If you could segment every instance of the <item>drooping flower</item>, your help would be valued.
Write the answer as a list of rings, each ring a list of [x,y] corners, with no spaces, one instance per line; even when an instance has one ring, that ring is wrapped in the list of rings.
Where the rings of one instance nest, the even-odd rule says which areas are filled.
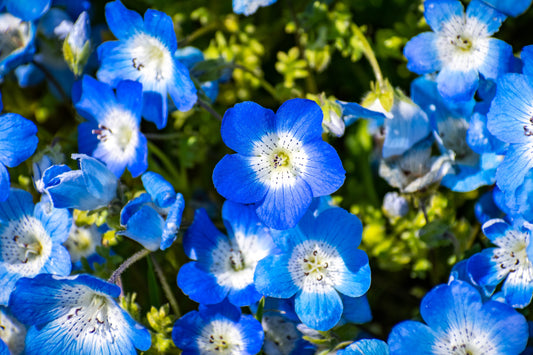
[[[509,70],[512,56],[512,47],[501,40],[489,37],[497,31],[506,17],[492,7],[479,0],[471,1],[465,13],[461,2],[457,0],[427,0],[424,4],[424,15],[428,24],[434,32],[424,32],[411,39],[405,46],[404,54],[408,61],[407,68],[418,74],[424,74],[438,72],[437,78],[438,90],[445,99],[457,101],[466,101],[472,98],[478,86],[480,74],[488,79],[495,79]]]
[[[0,291],[0,305],[6,305],[17,280],[23,277],[32,277],[41,273],[49,273],[61,275],[68,275],[71,270],[70,256],[65,248],[61,245],[67,238],[72,222],[69,212],[64,209],[53,209],[49,211],[46,203],[40,202],[34,206],[31,194],[23,190],[11,189],[9,198],[5,201],[0,203],[0,248],[0,277],[3,281]]]
[[[27,0],[23,1],[11,0],[0,0],[0,8],[5,5],[8,12],[24,21],[32,21],[37,19],[43,15],[50,7],[52,0]]]
[[[355,342],[351,344],[347,347],[337,352],[338,355],[388,355],[390,354],[388,345],[384,341],[376,339],[363,339]]]
[[[523,308],[530,304],[533,294],[533,265],[530,258],[531,250],[530,242],[533,226],[527,222],[518,222],[513,226],[500,219],[491,219],[483,225],[483,232],[497,247],[488,248],[472,256],[468,262],[468,271],[474,282],[482,288],[486,296],[491,296],[498,284],[503,281],[502,291],[507,303],[514,307]]]
[[[108,168],[119,178],[127,167],[133,177],[140,175],[147,169],[147,142],[145,137],[140,131],[140,126],[142,106],[142,86],[139,82],[127,81],[122,81],[117,85],[116,96],[110,86],[94,79],[89,76],[84,76],[82,82],[82,89],[81,96],[75,105],[79,113],[89,121],[78,125],[78,145],[80,153],[90,155],[104,162]]]
[[[116,88],[121,80],[139,81],[143,87],[143,117],[152,122],[160,129],[165,127],[167,123],[167,94],[171,97],[178,110],[185,111],[191,109],[197,100],[196,89],[191,79],[187,68],[173,56],[178,46],[172,20],[169,16],[162,12],[150,9],[146,11],[144,19],[136,12],[128,9],[119,1],[114,1],[106,4],[105,11],[108,27],[119,41],[108,41],[98,47],[98,56],[102,64],[97,73],[98,79]]]
[[[405,321],[395,326],[389,335],[388,342],[391,355],[412,354],[519,354],[525,349],[528,338],[528,327],[525,317],[506,304],[494,301],[488,301],[483,303],[480,295],[474,287],[465,282],[459,281],[452,281],[448,284],[440,285],[434,288],[423,298],[420,309],[421,316],[428,325],[413,321]]]
[[[328,195],[336,191],[344,182],[345,172],[337,152],[328,144],[322,140],[322,111],[314,101],[303,99],[293,99],[284,103],[276,113],[252,102],[239,103],[225,113],[221,129],[222,138],[226,145],[238,153],[227,155],[216,165],[213,174],[213,182],[218,192],[227,199],[235,202],[254,205],[259,219],[270,228],[283,229],[294,227],[305,213],[313,197]]]
[[[233,9],[234,13],[239,14],[243,14],[248,16],[256,12],[259,7],[263,7],[268,6],[276,2],[278,0],[233,0]]]
[[[141,178],[144,186],[148,193],[145,193],[127,203],[121,211],[120,222],[126,229],[118,233],[124,235],[142,244],[144,247],[153,251],[159,249],[163,250],[169,247],[177,237],[185,205],[184,196],[180,193],[176,193],[172,185],[168,182],[159,174],[152,172],[146,172]]]
[[[341,294],[351,297],[359,297],[365,294],[370,285],[370,270],[366,253],[356,248],[361,243],[362,225],[357,217],[339,208],[329,208],[315,217],[309,212],[295,228],[278,232],[273,234],[274,242],[280,250],[280,254],[270,255],[258,262],[255,273],[254,280],[257,290],[264,295],[277,298],[290,298],[295,296],[295,310],[302,323],[314,329],[327,331],[337,324],[343,313]]]
[[[218,303],[227,297],[229,302],[237,306],[247,306],[259,301],[262,295],[257,291],[254,282],[254,272],[258,261],[269,255],[274,247],[268,228],[263,225],[256,216],[253,206],[247,206],[227,201],[223,205],[222,215],[227,231],[227,236],[221,233],[211,222],[204,209],[197,210],[192,226],[188,230],[183,241],[185,252],[193,260],[180,268],[177,280],[179,288],[193,300],[202,304],[211,304]]]
[[[121,291],[119,287],[89,275],[82,274],[68,277],[60,277],[42,273],[33,279],[23,278],[18,281],[8,305],[22,322],[30,326],[26,340],[26,354],[60,353],[65,354],[101,354],[105,355],[136,354],[136,349],[147,351],[151,344],[151,339],[149,331],[137,323],[113,299],[119,296]]]
[[[176,322],[172,331],[172,338],[177,347],[181,349],[183,354],[209,354],[216,353],[242,355],[249,354],[257,354],[261,349],[264,337],[264,333],[260,323],[251,315],[242,315],[239,308],[227,302],[215,305],[200,305],[199,311],[193,311],[186,314]]]
[[[7,13],[2,13],[0,16],[0,78],[3,78],[6,74],[20,65],[29,62],[32,58],[35,52],[35,42],[36,30],[35,25],[31,22],[24,22],[19,18]],[[17,3],[23,3],[21,0]]]
[[[42,186],[44,191],[49,197],[52,203],[55,208],[73,208],[81,210],[92,210],[106,206],[116,195],[118,181],[115,175],[101,162],[84,154],[73,154],[72,158],[78,160],[80,170],[71,170],[67,165],[54,165],[45,170],[42,177]]]

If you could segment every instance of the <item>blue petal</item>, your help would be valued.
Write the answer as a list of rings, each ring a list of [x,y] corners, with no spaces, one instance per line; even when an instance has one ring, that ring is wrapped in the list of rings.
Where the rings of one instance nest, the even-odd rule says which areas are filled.
[[[167,106],[167,93],[165,87],[164,92],[144,91],[143,98],[143,110],[142,115],[146,120],[154,123],[158,129],[162,129],[166,126],[168,117]]]
[[[190,76],[188,69],[178,61],[174,59],[174,64],[173,81],[168,83],[167,89],[169,94],[178,110],[184,112],[190,110],[194,106],[198,99],[197,94],[197,90]]]
[[[8,347],[5,342],[1,339],[0,340],[0,355],[10,355],[11,353]]]
[[[228,288],[218,284],[216,277],[210,272],[203,269],[201,265],[197,262],[189,262],[180,268],[177,278],[177,283],[181,290],[193,300],[196,302],[203,304],[216,304],[221,302],[228,294]]]
[[[49,208],[48,203],[40,202],[35,205],[33,216],[41,222],[44,228],[54,243],[62,243],[67,240],[72,226],[72,218],[70,213],[68,210],[64,209]]]
[[[72,268],[72,264],[71,260],[70,255],[66,248],[61,245],[53,244],[51,252],[50,257],[44,265],[40,271],[40,273],[47,274],[53,274],[66,276],[70,274]]]
[[[161,41],[167,48],[173,54],[177,49],[177,41],[173,23],[171,18],[166,13],[155,10],[149,9],[145,12],[144,19],[144,25],[146,32]]]
[[[98,197],[107,204],[110,201],[116,196],[116,192],[118,180],[115,176],[104,164],[93,158],[82,155],[73,155],[72,158],[77,159],[81,170],[83,171],[84,179],[88,191],[94,196]]]
[[[114,1],[106,4],[105,9],[105,15],[108,26],[115,37],[122,40],[126,40],[135,35],[144,29],[143,18],[136,12],[128,9],[119,1]]]
[[[433,347],[437,340],[437,334],[429,327],[419,322],[411,321],[405,321],[398,324],[394,327],[389,335],[387,342],[389,346],[391,354],[400,355],[427,354],[434,354]]]
[[[488,53],[482,65],[478,69],[481,74],[487,79],[496,79],[503,74],[508,72],[513,55],[512,46],[501,40],[493,38],[488,38]]]
[[[295,284],[289,272],[289,256],[284,254],[280,255],[271,255],[259,261],[256,267],[254,275],[254,283],[258,292],[266,296],[278,298],[290,298],[298,292],[298,288]]]
[[[515,17],[525,12],[531,4],[532,0],[483,0],[488,4],[492,5],[494,7],[499,11],[504,13]]]
[[[352,251],[352,252],[348,257],[344,256],[345,267],[340,267],[336,276],[337,283],[334,285],[335,289],[341,293],[351,297],[359,297],[366,293],[370,287],[371,277],[367,254],[361,250],[357,249]]]
[[[499,272],[499,266],[496,262],[492,261],[492,254],[495,249],[493,248],[489,248],[480,253],[478,253],[469,258],[467,264],[467,270],[475,284],[480,286],[487,298],[492,295],[496,287],[506,275]]]
[[[523,266],[523,268],[508,274],[502,288],[506,300],[509,305],[515,308],[525,308],[530,304],[533,296],[533,284],[529,278],[524,274],[530,273],[531,266],[527,267]]]
[[[172,339],[177,347],[183,351],[182,354],[195,354],[190,350],[196,350],[198,338],[202,336],[203,320],[198,311],[193,311],[186,314],[176,321],[172,330]]]
[[[255,354],[259,353],[262,347],[264,338],[264,332],[261,323],[251,315],[242,315],[240,320],[238,324],[244,344],[243,354]]]
[[[493,219],[483,224],[482,228],[483,232],[488,239],[495,244],[498,244],[498,239],[504,237],[507,233],[513,229],[505,220],[501,219]]]
[[[111,107],[116,105],[115,95],[111,87],[107,84],[97,80],[85,74],[82,80],[82,95],[78,102],[76,102],[75,106],[78,111],[84,118],[98,122],[104,118]]]
[[[15,288],[16,282],[21,278],[20,274],[7,273],[3,270],[4,268],[0,266],[0,274],[2,278],[2,286],[0,289],[0,306],[7,306],[11,297],[12,292]]]
[[[471,100],[478,87],[479,77],[477,70],[471,70],[466,72],[452,69],[445,67],[440,72],[437,77],[438,89],[444,99],[455,101],[466,101]]]
[[[0,202],[4,201],[8,198],[10,190],[10,177],[9,173],[7,169],[4,165],[0,163]]]
[[[247,102],[238,103],[234,107],[227,110],[224,115],[221,128],[221,135],[224,142],[228,147],[237,152],[246,155],[252,155],[255,142],[260,142],[264,136],[274,131],[276,118],[272,110],[266,109],[259,105],[253,102],[247,101]]]
[[[0,116],[0,161],[5,165],[9,167],[15,167],[27,159],[33,154],[37,147],[38,139],[36,135],[37,131],[37,128],[34,123],[15,113],[7,113],[7,114]]]
[[[481,35],[489,36],[497,32],[503,22],[507,16],[488,5],[484,2],[479,0],[472,0],[468,6],[466,11],[467,21],[474,21],[479,24],[478,26],[482,26],[486,28],[486,32]]]
[[[167,181],[159,174],[152,172],[148,171],[142,175],[141,179],[144,187],[158,207],[163,208],[169,207],[174,202],[176,195],[175,191],[171,184]]]
[[[97,136],[97,135],[92,133],[93,130],[98,129],[97,123],[93,121],[85,122],[78,125],[78,147],[79,153],[91,155],[97,147],[101,143]]]
[[[338,293],[332,288],[325,288],[320,292],[307,292],[304,290],[298,294],[295,299],[295,311],[303,323],[309,327],[317,330],[326,331],[334,327],[339,321],[342,315],[343,307],[341,299]]]
[[[116,90],[116,101],[121,104],[126,109],[133,114],[131,115],[136,118],[136,122],[139,126],[141,120],[142,104],[142,84],[136,81],[125,80],[118,83]]]
[[[138,70],[132,67],[132,59],[129,53],[128,42],[124,43],[119,41],[110,41],[102,43],[97,50],[100,66],[96,75],[99,80],[112,86],[112,87],[116,87],[121,80],[136,80],[138,77]]]
[[[256,210],[257,215],[264,224],[275,229],[286,229],[294,227],[306,212],[312,200],[312,191],[308,184],[300,178],[298,176],[293,185],[283,184],[278,187],[271,187],[267,192],[265,198],[262,202],[257,204],[258,206]],[[236,178],[234,175],[232,178]]]
[[[182,216],[183,212],[185,208],[185,203],[183,195],[179,192],[176,196],[175,202],[172,204],[166,218],[162,236],[161,239],[162,239],[160,247],[161,251],[171,246],[170,245],[174,242],[177,237],[177,234],[181,224]]]
[[[12,220],[17,220],[28,216],[32,216],[34,207],[33,203],[33,199],[30,193],[22,190],[12,188],[9,195],[8,199],[0,204],[0,221],[3,221],[5,223]]]
[[[6,7],[8,12],[24,21],[32,21],[37,19],[43,15],[49,8],[52,0],[28,0],[22,1],[10,0],[6,0]]]
[[[404,47],[404,56],[408,59],[407,68],[411,71],[420,74],[432,73],[441,69],[442,63],[438,55],[436,44],[437,37],[435,33],[431,32],[424,32],[412,38]]]
[[[351,323],[362,324],[372,321],[372,316],[370,306],[368,300],[366,296],[356,297],[349,297],[341,294],[341,298],[343,303],[343,313],[342,318]]]
[[[211,260],[211,256],[212,252],[216,247],[220,239],[227,239],[214,225],[209,218],[205,210],[203,209],[198,209],[195,213],[194,219],[192,224],[185,234],[183,240],[183,247],[186,254],[190,259],[197,260],[205,260],[203,261]]]
[[[347,126],[349,125],[359,118],[363,118],[377,121],[380,127],[386,116],[383,113],[367,109],[360,105],[356,103],[352,102],[343,102],[337,100],[336,102],[341,106],[342,112],[342,116]]]
[[[496,183],[499,188],[506,193],[512,193],[523,183],[526,175],[533,167],[533,143],[525,145],[519,144],[511,144],[503,161],[498,168],[496,174]]]
[[[121,211],[120,216],[120,221],[121,225],[126,225],[131,217],[132,216],[145,205],[152,202],[151,198],[148,193],[144,193],[139,196],[131,200],[125,205]]]
[[[130,217],[127,223],[125,231],[119,231],[117,234],[126,236],[136,241],[141,244],[146,248],[153,251],[159,249],[161,242],[161,237],[164,225],[163,219],[151,206],[146,205],[142,207]]]
[[[276,128],[278,134],[288,133],[295,138],[299,140],[303,144],[311,141],[315,139],[321,139],[322,133],[322,128],[323,112],[316,102],[311,100],[295,98],[287,101],[282,104],[276,113]]]
[[[268,188],[263,182],[259,180],[258,175],[252,168],[252,163],[249,157],[243,156],[239,154],[225,155],[222,160],[216,165],[212,175],[214,186],[218,193],[227,199],[235,202],[244,203],[252,203],[260,201],[264,198],[267,193]]]
[[[345,172],[340,159],[335,149],[327,143],[321,140],[317,140],[304,146],[305,152],[307,156],[307,160],[305,169],[302,174],[303,179],[311,188],[313,197],[329,195],[335,192],[343,185],[345,178]]]
[[[388,355],[390,354],[388,345],[384,341],[376,339],[362,339],[353,343],[349,346],[344,349],[337,352],[338,355]]]
[[[522,60],[523,64],[523,74],[527,75],[530,79],[529,78],[529,82],[531,82],[533,77],[533,45],[529,45],[522,48],[522,51],[520,55],[520,59]]]
[[[257,302],[261,299],[262,295],[256,289],[255,285],[252,283],[243,288],[239,289],[230,289],[228,295],[228,300],[233,304],[240,307],[248,306],[253,304]]]
[[[138,138],[139,140],[135,150],[135,154],[132,159],[132,160],[128,162],[127,166],[130,173],[131,173],[132,177],[136,177],[140,175],[145,172],[148,167],[148,153],[147,142],[146,138],[143,134],[139,134]]]
[[[460,1],[456,0],[426,0],[424,4],[424,14],[426,21],[432,29],[436,32],[440,32],[444,27],[448,23],[454,19],[458,17],[462,19],[463,17],[464,9]]]

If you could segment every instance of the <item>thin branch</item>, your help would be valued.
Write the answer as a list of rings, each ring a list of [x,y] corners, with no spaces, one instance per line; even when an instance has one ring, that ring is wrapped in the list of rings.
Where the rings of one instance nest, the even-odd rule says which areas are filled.
[[[180,309],[177,301],[172,291],[168,282],[160,265],[156,259],[153,254],[150,256],[156,273],[158,277],[165,295],[171,306],[176,316],[178,319],[181,315]]]
[[[112,283],[117,284],[117,281],[122,273],[128,268],[136,262],[140,260],[151,253],[151,251],[147,249],[142,249],[134,254],[125,261],[116,269],[108,280],[109,283]]]

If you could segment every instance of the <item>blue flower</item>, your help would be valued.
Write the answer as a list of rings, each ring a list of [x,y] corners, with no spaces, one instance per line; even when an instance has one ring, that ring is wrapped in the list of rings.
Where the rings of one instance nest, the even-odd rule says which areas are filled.
[[[82,82],[82,89],[81,96],[75,105],[79,113],[90,121],[78,125],[78,144],[80,153],[90,155],[106,163],[107,167],[119,178],[127,167],[133,177],[140,175],[147,169],[147,142],[145,137],[140,131],[142,104],[142,84],[131,81],[123,81],[117,84],[116,96],[111,87],[88,76],[84,76]]]
[[[0,8],[5,5],[8,12],[24,21],[32,21],[37,19],[43,15],[50,7],[52,0],[26,0],[22,1],[14,0],[0,0]]]
[[[31,22],[25,22],[18,18],[8,13],[2,13],[0,16],[0,80],[9,72],[22,64],[30,62],[35,52],[35,44],[36,30],[35,25]],[[21,0],[17,3],[23,3]]]
[[[69,252],[72,264],[74,269],[81,269],[82,267],[81,259],[85,258],[91,267],[94,263],[104,263],[105,259],[96,252],[96,247],[102,244],[102,236],[98,227],[94,224],[86,226],[77,226],[74,222],[67,241],[63,244]],[[104,229],[109,228],[105,225],[103,225]]]
[[[525,12],[531,4],[533,0],[482,0],[486,3],[492,6],[497,10],[508,15],[515,17]]]
[[[420,308],[420,312],[423,319],[428,325],[413,321],[404,321],[393,328],[388,339],[391,354],[457,354],[518,354],[525,349],[528,338],[528,329],[526,319],[522,315],[506,304],[494,301],[483,303],[480,295],[475,288],[465,282],[459,281],[453,281],[448,284],[440,285],[434,288],[423,298]]]
[[[302,334],[297,328],[297,324],[285,318],[276,312],[269,312],[268,314],[264,314],[262,318],[262,324],[265,334],[264,344],[263,349],[265,354],[276,354],[299,355],[311,355],[316,353],[316,348],[308,342],[302,338]]]
[[[444,98],[459,101],[465,101],[472,98],[478,86],[480,74],[489,79],[494,79],[509,70],[512,56],[512,47],[503,41],[489,37],[498,30],[501,24],[506,19],[504,15],[479,0],[474,0],[470,2],[465,14],[461,2],[457,0],[427,0],[424,4],[424,14],[427,22],[434,32],[424,32],[411,39],[405,46],[404,54],[408,61],[407,68],[415,73],[420,74],[439,72],[437,76],[438,90]]]
[[[144,186],[148,193],[145,193],[127,203],[122,210],[120,218],[121,224],[127,228],[118,234],[124,235],[140,243],[146,248],[154,251],[158,249],[164,250],[170,246],[176,238],[181,222],[182,215],[185,207],[185,202],[182,193],[176,193],[172,185],[165,180],[161,175],[151,172],[146,172],[141,178]]]
[[[322,140],[322,111],[314,101],[303,99],[293,99],[284,103],[275,114],[253,102],[240,103],[225,112],[221,129],[222,140],[238,154],[226,155],[216,166],[213,173],[213,182],[218,192],[227,199],[239,203],[254,204],[259,219],[268,226],[279,230],[294,227],[306,211],[314,197],[328,195],[336,191],[344,182],[345,172],[337,152],[328,144]]]
[[[364,339],[354,342],[344,349],[338,351],[336,355],[386,355],[390,354],[388,345],[383,341],[376,339]]]
[[[507,303],[514,307],[523,308],[530,304],[533,294],[533,267],[530,257],[533,251],[530,242],[533,226],[526,222],[516,222],[514,226],[500,219],[491,219],[483,225],[483,233],[498,247],[488,248],[472,256],[468,262],[468,271],[472,276],[472,280],[478,285],[482,287],[486,296],[490,296],[494,291],[497,285],[503,281],[502,291]]]
[[[214,353],[237,354],[257,354],[261,349],[264,337],[264,333],[260,323],[251,315],[242,315],[240,309],[227,302],[215,305],[200,305],[199,311],[193,311],[186,314],[176,322],[172,331],[172,338],[177,347],[181,349],[183,354],[210,354]]]
[[[233,0],[233,12],[237,14],[243,14],[247,16],[252,14],[256,12],[259,7],[263,7],[268,6],[276,2],[278,0]]]
[[[361,243],[362,225],[358,218],[339,208],[329,208],[315,217],[310,213],[305,216],[295,228],[278,232],[273,234],[274,242],[280,250],[279,254],[268,256],[260,261],[256,268],[254,279],[257,290],[264,295],[277,298],[290,298],[295,296],[295,311],[303,323],[311,328],[319,330],[328,330],[338,323],[343,313],[341,294],[351,297],[359,297],[365,294],[370,285],[370,272],[367,253],[356,248]]]
[[[27,332],[27,328],[10,312],[9,308],[4,307],[0,305],[0,330],[1,340],[6,343],[6,348],[7,352],[3,353],[0,346],[0,354],[5,355],[16,354],[22,354],[25,346],[25,339]]]
[[[43,189],[50,199],[55,208],[73,208],[81,210],[92,210],[107,206],[112,199],[116,196],[116,192],[118,181],[115,175],[101,162],[93,158],[83,154],[75,154],[71,157],[78,160],[80,170],[71,170],[67,165],[54,165],[50,167],[43,173],[42,182]]]
[[[24,278],[19,280],[9,302],[9,306],[21,321],[31,326],[26,339],[26,354],[58,353],[63,354],[101,354],[105,355],[136,354],[135,348],[146,352],[152,343],[149,331],[137,323],[113,299],[119,296],[121,291],[119,287],[89,275],[84,274],[68,277],[62,277],[46,274],[41,274],[32,279]]]
[[[51,273],[61,275],[68,275],[71,270],[70,256],[65,248],[61,245],[67,238],[72,222],[69,212],[63,209],[53,209],[49,211],[46,203],[41,202],[34,206],[31,194],[22,190],[12,189],[9,198],[5,201],[0,203],[0,249],[0,277],[3,281],[0,290],[0,305],[6,305],[17,280],[23,277],[32,277],[41,273]]]
[[[226,296],[232,304],[239,306],[246,306],[259,301],[262,295],[257,292],[253,281],[255,269],[258,261],[269,255],[274,247],[269,231],[259,220],[255,214],[253,206],[247,206],[227,201],[223,205],[222,215],[228,235],[227,236],[218,231],[208,217],[204,209],[197,210],[192,226],[188,230],[183,241],[185,252],[193,261],[181,266],[177,279],[178,285],[192,300],[204,304],[212,304],[221,302]]]
[[[34,123],[15,113],[8,113],[0,116],[0,201],[4,201],[8,198],[10,185],[10,178],[9,173],[6,167],[15,167],[27,159],[33,154],[37,147],[38,139],[36,135],[37,129]],[[0,96],[0,112],[3,106]]]
[[[98,56],[101,62],[101,66],[97,73],[98,79],[115,87],[123,80],[132,80],[141,82],[143,86],[143,117],[152,122],[160,129],[165,127],[167,123],[167,95],[170,95],[178,110],[185,111],[191,109],[197,100],[196,89],[191,79],[187,68],[173,56],[178,46],[172,20],[169,16],[162,12],[150,9],[146,11],[143,22],[142,17],[134,11],[129,10],[119,1],[114,1],[106,4],[105,11],[108,27],[119,41],[108,41],[98,47]]]
[[[409,211],[409,204],[407,200],[396,192],[389,192],[385,194],[383,201],[383,209],[387,216],[394,218],[402,217],[406,215]]]

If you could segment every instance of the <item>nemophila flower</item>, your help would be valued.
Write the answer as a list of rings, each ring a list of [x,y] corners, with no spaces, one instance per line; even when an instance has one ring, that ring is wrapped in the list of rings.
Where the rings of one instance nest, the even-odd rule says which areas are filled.
[[[396,192],[389,192],[385,194],[383,201],[383,205],[382,207],[387,216],[394,218],[402,217],[406,215],[409,211],[409,204],[407,200]]]
[[[0,0],[0,8],[5,5],[8,12],[24,21],[32,21],[37,19],[43,15],[49,8],[51,4],[51,0],[26,0],[22,1],[12,0]]]
[[[291,321],[277,313],[273,312],[270,312],[262,316],[262,325],[265,335],[263,349],[264,353],[268,355],[276,355],[280,354],[293,355],[310,355],[316,353],[316,348],[308,342],[302,338],[302,334],[297,328],[296,323]]]
[[[533,294],[533,266],[530,259],[530,241],[533,225],[526,222],[515,222],[514,226],[500,219],[491,219],[483,225],[483,232],[496,247],[486,249],[472,256],[468,262],[468,270],[474,282],[483,288],[486,295],[490,296],[498,285],[503,281],[502,291],[507,303],[514,307],[523,308],[530,304]]]
[[[390,355],[389,346],[384,341],[376,339],[361,339],[351,344],[347,347],[336,352],[339,355]]]
[[[533,0],[482,0],[486,3],[492,6],[497,10],[508,15],[515,17],[525,12],[531,4]]]
[[[188,229],[183,240],[183,246],[188,257],[193,260],[180,268],[177,279],[178,286],[193,300],[202,304],[211,304],[218,303],[227,297],[229,302],[237,306],[247,306],[259,301],[262,295],[257,291],[254,282],[254,272],[258,261],[270,254],[274,247],[268,228],[263,225],[256,216],[253,206],[247,206],[227,201],[223,205],[222,216],[228,235],[224,235],[213,225],[204,209],[197,210],[192,226]]]
[[[134,321],[129,314],[120,307],[114,299],[119,296],[121,291],[119,287],[89,275],[81,275],[62,277],[46,274],[41,274],[32,279],[23,278],[18,281],[8,305],[20,321],[30,326],[26,339],[26,354],[58,353],[63,354],[137,354],[136,349],[146,351],[152,345],[149,331]]]
[[[75,106],[79,113],[89,121],[78,125],[78,146],[81,153],[90,155],[104,162],[108,168],[119,178],[127,167],[133,177],[140,175],[147,169],[147,142],[145,137],[140,131],[140,126],[142,106],[142,86],[139,82],[123,81],[117,85],[116,96],[111,87],[88,76],[83,76],[81,96],[76,102]]]
[[[528,329],[526,319],[511,307],[504,303],[493,301],[482,302],[481,296],[474,287],[465,282],[459,281],[452,281],[448,284],[440,285],[434,288],[423,298],[420,308],[422,319],[428,324],[412,321],[404,321],[393,328],[388,339],[391,354],[485,354],[519,354],[525,349],[528,338]]]
[[[343,313],[341,294],[351,297],[359,297],[365,294],[370,285],[370,270],[366,253],[356,248],[361,243],[362,225],[358,218],[339,208],[332,208],[324,211],[316,217],[308,213],[295,228],[274,233],[273,238],[281,253],[261,259],[256,268],[254,279],[257,290],[266,296],[278,298],[290,298],[295,296],[295,311],[302,322],[313,329],[328,330],[337,324]]]
[[[38,203],[34,206],[31,194],[23,190],[11,189],[9,198],[5,201],[0,203],[0,249],[0,277],[3,281],[0,290],[0,305],[6,305],[15,284],[21,277],[32,277],[41,273],[51,273],[61,275],[68,275],[71,270],[70,256],[67,251],[61,244],[67,239],[72,221],[69,212],[63,209],[56,209],[48,210],[46,203]]]
[[[185,205],[184,196],[180,193],[176,193],[171,184],[164,179],[161,175],[151,172],[146,172],[141,178],[144,186],[148,193],[143,194],[127,203],[121,211],[120,222],[126,229],[117,233],[126,236],[142,244],[144,247],[153,251],[159,249],[163,250],[169,247],[177,237]]]
[[[75,269],[80,269],[82,265],[80,260],[84,257],[87,261],[90,266],[94,263],[104,262],[106,260],[96,252],[96,247],[101,245],[102,236],[96,225],[94,224],[83,226],[77,226],[74,222],[70,232],[68,238],[63,245],[66,247],[69,252],[72,264]]]
[[[242,315],[239,308],[227,302],[215,305],[200,305],[199,311],[191,311],[175,322],[172,332],[172,338],[177,347],[181,349],[183,355],[202,354],[212,354],[216,353],[241,355],[250,354],[257,354],[261,349],[264,337],[264,333],[260,323],[251,315]]]
[[[427,22],[434,32],[424,32],[411,39],[405,46],[404,55],[408,59],[407,68],[415,73],[420,74],[439,72],[437,76],[438,90],[444,98],[459,101],[465,101],[472,98],[478,86],[480,74],[489,79],[494,79],[508,71],[512,56],[512,47],[503,41],[489,37],[499,29],[506,16],[479,0],[471,1],[465,13],[461,2],[457,0],[427,0],[424,4],[424,15]]]
[[[27,159],[33,154],[37,147],[38,139],[36,135],[37,129],[34,123],[15,113],[8,113],[0,116],[0,201],[4,201],[8,198],[10,186],[10,176],[7,167],[15,167]],[[0,112],[3,107],[0,96]]]
[[[150,121],[154,122],[159,129],[164,128],[167,122],[167,94],[171,97],[178,110],[185,111],[191,109],[197,100],[196,89],[190,78],[187,68],[173,56],[178,46],[172,20],[169,16],[162,12],[150,9],[146,11],[143,22],[142,17],[134,11],[129,10],[119,1],[114,1],[106,4],[105,11],[108,27],[119,41],[108,41],[98,47],[98,56],[102,64],[97,73],[98,79],[115,87],[123,80],[130,80],[139,81],[143,86],[143,117]]]
[[[337,152],[328,144],[322,140],[322,111],[314,101],[303,99],[293,99],[284,103],[276,113],[252,102],[239,103],[225,113],[221,129],[222,140],[238,154],[226,155],[216,166],[213,173],[213,182],[218,192],[227,199],[238,203],[253,204],[260,220],[269,227],[280,229],[290,228],[296,225],[309,206],[313,197],[328,195],[336,191],[344,182],[345,172]]]
[[[0,338],[6,345],[6,350],[9,350],[4,354],[9,355],[15,355],[22,354],[25,346],[25,339],[27,332],[26,327],[12,314],[8,308],[0,306]],[[4,355],[0,347],[0,354]]]
[[[45,170],[42,177],[42,184],[44,191],[49,197],[52,203],[55,208],[73,208],[81,210],[92,210],[107,206],[112,199],[116,196],[116,192],[118,181],[115,175],[101,162],[84,154],[73,154],[72,158],[78,160],[79,170],[71,170],[67,165],[54,165]]]
[[[19,65],[30,62],[35,52],[35,43],[36,30],[35,25],[31,22],[24,22],[19,18],[7,13],[2,13],[0,16],[0,78],[1,78]],[[17,3],[24,3],[20,1]]]
[[[259,7],[263,7],[268,6],[276,2],[278,0],[233,0],[233,12],[237,14],[243,14],[248,16],[256,12]]]

